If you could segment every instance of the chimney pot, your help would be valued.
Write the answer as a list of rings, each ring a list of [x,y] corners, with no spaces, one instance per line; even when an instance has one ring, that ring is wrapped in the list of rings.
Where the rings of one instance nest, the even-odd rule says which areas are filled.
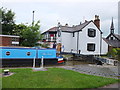
[[[80,21],[80,26],[82,24]]]
[[[58,27],[62,26],[61,25],[59,21],[58,23]]]
[[[84,21],[87,22],[87,20]]]
[[[68,26],[67,22],[65,25],[66,26]]]
[[[100,29],[100,20],[98,15],[95,15],[95,19],[94,22],[96,26]]]

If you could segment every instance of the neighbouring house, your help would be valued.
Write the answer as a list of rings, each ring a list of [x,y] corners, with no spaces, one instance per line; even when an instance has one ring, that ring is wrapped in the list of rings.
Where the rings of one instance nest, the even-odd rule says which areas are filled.
[[[61,46],[61,52],[71,53],[75,53],[87,55],[97,55],[106,54],[108,50],[108,46],[106,42],[102,39],[102,31],[100,29],[100,21],[99,16],[95,15],[95,20],[93,21],[94,20],[88,21],[86,19],[84,23],[80,23],[79,25],[73,25],[72,27],[67,24],[64,26],[63,26],[59,23],[58,22],[58,26],[52,28],[43,33],[45,39],[43,40],[46,42],[53,42],[53,40],[59,45]],[[53,39],[54,38],[56,39]]]
[[[10,35],[0,35],[0,46],[19,46],[19,40],[20,36]]]
[[[103,38],[106,42],[108,45],[108,51],[111,51],[113,47],[114,48],[120,48],[120,34],[115,34],[114,32],[114,28],[113,17],[112,20],[110,30],[110,34],[105,38]]]
[[[54,27],[42,33],[42,35],[44,35],[43,41],[44,43],[48,43],[52,49],[53,44],[56,43],[56,39],[57,31],[58,27]]]

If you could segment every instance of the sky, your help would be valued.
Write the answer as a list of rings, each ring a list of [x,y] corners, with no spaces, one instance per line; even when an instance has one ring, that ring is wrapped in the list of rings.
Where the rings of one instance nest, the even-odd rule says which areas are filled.
[[[118,1],[120,0],[2,0],[2,5],[0,2],[0,6],[5,7],[3,8],[11,9],[14,13],[15,11],[15,22],[18,24],[23,23],[28,25],[32,23],[32,19],[33,15],[32,11],[34,10],[35,11],[34,16],[34,21],[36,21],[40,20],[40,25],[41,25],[40,29],[42,33],[43,32],[57,25],[59,21],[62,25],[64,25],[67,23],[69,26],[78,25],[81,21],[82,23],[86,20],[91,21],[89,20],[94,20],[94,16],[97,15],[99,15],[100,19],[100,27],[103,32],[103,36],[107,36],[108,35],[110,31],[110,27],[112,19],[113,16],[115,31],[116,34],[118,31]]]

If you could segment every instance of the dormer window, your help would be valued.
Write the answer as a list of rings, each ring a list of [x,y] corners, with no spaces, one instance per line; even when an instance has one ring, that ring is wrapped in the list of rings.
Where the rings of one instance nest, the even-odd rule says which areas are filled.
[[[96,35],[96,30],[91,28],[89,28],[88,31],[88,36],[91,37],[95,37]]]

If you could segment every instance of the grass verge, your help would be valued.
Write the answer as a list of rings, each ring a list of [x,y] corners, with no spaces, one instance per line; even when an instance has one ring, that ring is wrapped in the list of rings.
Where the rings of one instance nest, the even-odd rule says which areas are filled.
[[[10,69],[10,71],[15,73],[14,75],[7,77],[3,77],[2,80],[2,87],[5,88],[97,88],[105,85],[114,83],[118,81],[117,79],[108,78],[97,76],[88,75],[79,73],[74,71],[62,69],[63,68],[49,68],[48,71],[32,71],[32,69],[28,68],[20,68],[18,69]]]

